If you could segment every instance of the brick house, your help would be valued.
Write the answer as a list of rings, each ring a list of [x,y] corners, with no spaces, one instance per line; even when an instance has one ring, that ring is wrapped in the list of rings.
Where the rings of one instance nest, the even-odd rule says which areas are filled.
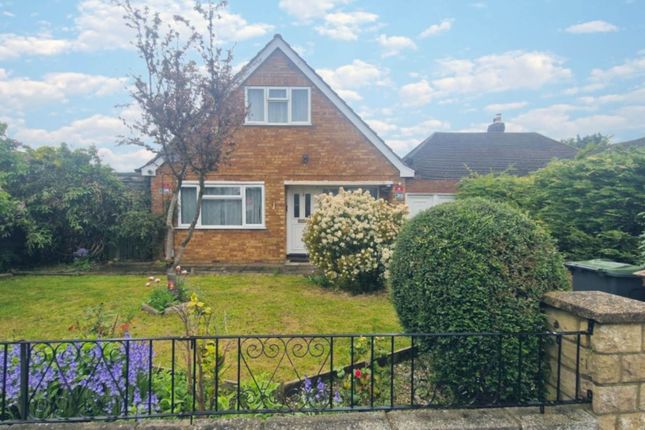
[[[474,171],[479,173],[500,172],[510,169],[516,174],[523,175],[542,167],[554,158],[573,158],[575,149],[537,133],[506,133],[499,116],[486,133],[434,133],[401,160],[375,133],[280,36],[276,35],[238,75],[239,85],[237,99],[248,107],[247,119],[235,136],[236,147],[229,161],[208,177],[199,221],[185,254],[185,261],[192,263],[278,263],[303,257],[307,252],[302,240],[305,223],[313,208],[315,195],[345,189],[360,188],[369,190],[373,195],[393,201],[405,201],[412,216],[424,209],[454,199],[459,180]],[[156,157],[137,171],[149,179],[153,212],[162,213],[171,196],[174,180],[161,159]],[[189,176],[180,190],[176,243],[182,239],[196,208],[197,181]]]
[[[340,187],[349,188],[360,187],[387,199],[398,198],[402,200],[406,180],[415,174],[280,36],[276,35],[239,74],[238,101],[249,107],[246,122],[235,135],[236,147],[228,162],[208,177],[199,222],[185,255],[185,260],[192,263],[275,263],[307,253],[301,238],[306,221],[313,208],[315,194],[333,192]],[[155,159],[139,169],[142,175],[150,176],[152,211],[162,212],[174,182],[161,160]],[[190,176],[180,191],[176,244],[185,235],[184,231],[195,213],[197,184]]]

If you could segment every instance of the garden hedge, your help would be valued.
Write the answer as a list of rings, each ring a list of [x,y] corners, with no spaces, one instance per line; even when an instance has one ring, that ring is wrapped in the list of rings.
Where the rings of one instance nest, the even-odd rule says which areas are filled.
[[[570,160],[557,160],[526,177],[520,177],[493,173],[485,175],[475,174],[459,182],[458,198],[482,197],[488,199],[505,202],[524,210],[546,227],[557,241],[558,248],[568,260],[585,260],[595,258],[604,258],[635,264],[639,262],[639,237],[645,230],[645,218],[639,217],[639,213],[645,212],[645,148],[620,149],[620,145],[612,145],[611,149]]]
[[[418,333],[465,332],[536,332],[545,329],[545,320],[540,311],[540,299],[547,290],[568,289],[568,279],[562,259],[548,233],[519,210],[505,204],[479,199],[467,199],[434,207],[417,215],[403,229],[396,243],[391,265],[391,293],[396,310],[406,331]],[[490,401],[499,395],[501,400],[534,398],[543,374],[537,369],[538,337],[528,337],[522,341],[522,354],[525,359],[521,373],[521,391],[517,393],[519,343],[516,338],[504,337],[501,343],[501,357],[498,353],[500,337],[441,337],[423,345],[428,349],[433,383],[442,389],[443,395],[452,397],[452,401]],[[502,388],[500,393],[496,387],[501,365]]]

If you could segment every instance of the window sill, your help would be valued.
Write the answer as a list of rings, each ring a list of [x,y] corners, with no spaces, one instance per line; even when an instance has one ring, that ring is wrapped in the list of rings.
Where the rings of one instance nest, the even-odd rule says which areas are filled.
[[[257,226],[196,226],[194,230],[219,230],[223,231],[236,230],[265,230],[267,229],[265,225],[259,225]],[[178,230],[188,230],[190,226],[176,226],[175,229]]]
[[[246,122],[245,121],[244,126],[249,126],[256,127],[260,126],[277,127],[308,127],[312,126],[312,123],[273,123],[251,122]]]

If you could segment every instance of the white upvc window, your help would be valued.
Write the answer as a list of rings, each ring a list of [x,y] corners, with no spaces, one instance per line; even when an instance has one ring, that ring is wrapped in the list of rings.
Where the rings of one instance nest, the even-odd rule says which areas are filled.
[[[263,182],[206,182],[201,205],[201,209],[196,228],[201,229],[265,229],[265,191]],[[183,228],[189,227],[195,215],[199,190],[198,182],[186,181],[182,186],[179,194],[178,227]]]
[[[253,125],[311,125],[311,92],[309,87],[245,87],[245,105],[247,108],[246,124]]]

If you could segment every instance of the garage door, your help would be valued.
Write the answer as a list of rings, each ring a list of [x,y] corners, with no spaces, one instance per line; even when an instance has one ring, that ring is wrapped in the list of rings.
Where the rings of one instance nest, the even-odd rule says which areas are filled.
[[[412,217],[424,210],[442,203],[452,201],[456,198],[454,194],[419,194],[416,193],[412,194],[406,194],[406,200],[409,210],[409,216]]]

